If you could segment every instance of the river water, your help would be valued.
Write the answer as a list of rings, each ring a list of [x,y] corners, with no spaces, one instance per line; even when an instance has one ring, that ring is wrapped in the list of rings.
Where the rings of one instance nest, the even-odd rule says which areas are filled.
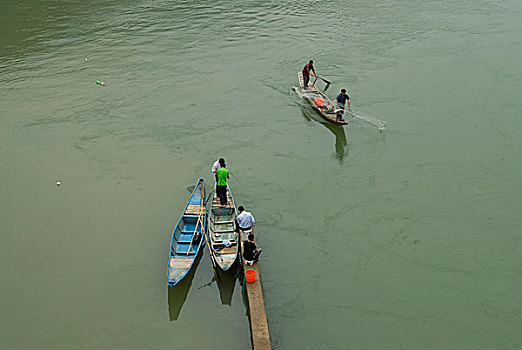
[[[187,189],[203,176],[211,183],[210,166],[221,155],[235,176],[229,181],[238,205],[245,205],[255,215],[257,242],[263,247],[262,266],[263,288],[274,349],[522,349],[522,259],[521,178],[522,4],[516,0],[364,1],[98,1],[0,1],[0,262],[1,284],[0,349],[174,349],[249,349],[251,339],[241,287],[228,277],[215,281],[207,251],[201,255],[197,268],[176,291],[166,288],[166,266],[171,232],[189,196]],[[332,82],[326,93],[333,98],[344,86],[352,98],[353,112],[388,122],[383,133],[361,118],[351,118],[345,128],[326,125],[291,89],[297,82],[296,74],[308,59],[314,59],[317,72]]]

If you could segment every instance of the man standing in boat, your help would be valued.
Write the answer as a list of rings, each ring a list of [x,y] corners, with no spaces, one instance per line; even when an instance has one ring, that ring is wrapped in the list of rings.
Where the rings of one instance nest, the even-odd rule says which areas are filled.
[[[212,173],[214,173],[216,178],[216,183],[217,181],[217,170],[221,168],[225,163],[225,162],[224,158],[220,158],[215,162],[214,163],[212,167]]]
[[[310,60],[304,67],[302,71],[303,79],[303,85],[305,89],[309,86],[308,85],[310,78],[310,71],[312,71],[314,76],[316,76],[316,73],[313,64],[313,60]]]
[[[332,101],[336,103],[339,110],[337,113],[337,121],[338,121],[342,120],[343,112],[344,114],[345,103],[348,102],[348,107],[350,106],[351,102],[350,103],[350,98],[346,93],[346,89],[342,88],[341,91],[334,100],[335,101]]]
[[[217,169],[216,172],[217,183],[216,186],[216,194],[217,196],[220,200],[221,207],[225,207],[227,204],[227,181],[230,177],[229,172],[226,168],[225,162],[221,163],[221,168]]]

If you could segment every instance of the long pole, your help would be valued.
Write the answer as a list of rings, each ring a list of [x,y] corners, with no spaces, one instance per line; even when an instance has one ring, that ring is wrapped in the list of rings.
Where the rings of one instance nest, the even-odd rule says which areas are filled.
[[[200,199],[201,197],[200,211],[192,237],[188,250],[186,255],[189,255],[192,244],[196,235],[197,229],[200,222],[201,224],[201,230],[204,235],[203,228],[203,221],[202,217],[205,211],[205,205],[203,201],[205,197],[204,191],[204,187],[205,185],[203,181],[201,188]]]
[[[235,173],[230,172],[231,175],[241,184],[242,184],[240,180],[233,174]]]
[[[202,222],[202,213],[200,213],[198,217],[198,218],[193,234],[189,247],[187,251],[186,255],[189,255],[191,247],[193,243],[199,223]],[[204,227],[202,226],[201,226],[202,228]]]

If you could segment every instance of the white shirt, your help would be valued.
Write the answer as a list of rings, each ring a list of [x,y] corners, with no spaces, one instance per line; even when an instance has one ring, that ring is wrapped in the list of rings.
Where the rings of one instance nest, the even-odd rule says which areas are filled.
[[[238,215],[236,219],[241,229],[242,228],[249,228],[254,225],[255,221],[253,216],[250,212],[244,211],[242,213]]]
[[[217,170],[221,168],[220,163],[219,165],[219,160],[218,160],[213,164],[212,168],[212,172],[215,173],[216,173]]]

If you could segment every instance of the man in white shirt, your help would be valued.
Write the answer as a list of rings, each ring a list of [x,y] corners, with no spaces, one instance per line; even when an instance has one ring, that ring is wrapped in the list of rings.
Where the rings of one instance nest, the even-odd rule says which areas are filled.
[[[224,164],[225,162],[224,158],[220,158],[215,162],[213,163],[212,170],[213,173],[216,173],[217,169],[221,168],[223,166],[220,164]]]
[[[213,172],[216,178],[216,183],[217,181],[217,173],[216,175],[217,170],[221,168],[225,162],[224,158],[220,158],[215,162],[213,163],[212,170],[212,174]]]
[[[252,230],[253,226],[254,226],[255,222],[253,215],[249,212],[245,211],[244,207],[239,205],[238,210],[240,214],[236,217],[236,232],[240,232],[241,231],[243,232]]]

